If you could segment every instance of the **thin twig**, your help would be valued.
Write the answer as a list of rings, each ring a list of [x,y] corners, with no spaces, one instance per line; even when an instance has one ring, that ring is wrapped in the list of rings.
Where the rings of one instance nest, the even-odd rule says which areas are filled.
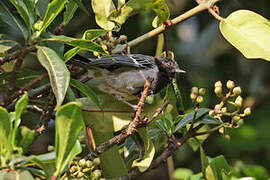
[[[176,25],[177,24],[199,13],[210,8],[216,3],[221,0],[202,0],[197,6],[181,15],[175,18],[170,21],[170,26]],[[112,50],[112,53],[121,53],[128,45],[128,47],[132,47],[141,43],[148,39],[149,39],[163,32],[167,29],[167,26],[161,25],[155,29],[131,41],[126,44],[116,46],[116,48]]]
[[[138,104],[137,105],[137,110],[134,117],[126,129],[122,131],[119,135],[115,136],[107,141],[99,145],[95,150],[95,151],[88,155],[87,159],[91,159],[94,157],[96,157],[104,152],[113,146],[122,142],[134,132],[136,131],[138,126],[139,126],[141,121],[140,118],[141,115],[143,110],[144,102],[146,98],[148,95],[152,81],[152,79],[147,79],[144,86],[144,89]]]

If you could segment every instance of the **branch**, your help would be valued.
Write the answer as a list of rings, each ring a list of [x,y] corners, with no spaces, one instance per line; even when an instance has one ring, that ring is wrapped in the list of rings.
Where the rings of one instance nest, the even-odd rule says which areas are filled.
[[[17,50],[19,51],[15,51],[3,57],[0,57],[0,66],[6,63],[7,62],[9,62],[16,59],[19,55],[21,52],[22,51]]]
[[[90,154],[89,154],[87,158],[91,159],[94,157],[96,157],[104,152],[113,146],[122,142],[134,132],[136,131],[141,122],[140,117],[141,116],[145,100],[148,95],[152,81],[152,79],[147,79],[144,86],[144,89],[138,104],[137,107],[138,107],[134,117],[132,121],[131,121],[126,129],[121,132],[122,133],[118,135],[101,144]]]
[[[199,13],[205,10],[207,10],[211,8],[216,3],[221,0],[201,0],[201,1],[197,6],[192,9],[169,21],[171,23],[167,25],[170,26],[172,26],[177,24]],[[167,27],[167,26],[162,25],[157,28],[131,41],[126,44],[116,46],[116,48],[112,50],[113,55],[114,54],[117,53],[121,53],[127,46],[130,47],[132,47],[159,34],[165,31]]]

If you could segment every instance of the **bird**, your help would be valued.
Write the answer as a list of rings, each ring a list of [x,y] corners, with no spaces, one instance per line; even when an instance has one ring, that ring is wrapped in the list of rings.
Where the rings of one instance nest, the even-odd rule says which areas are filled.
[[[186,72],[180,69],[176,61],[174,61],[166,57],[154,57],[146,55],[140,54],[129,54],[125,55],[115,55],[103,56],[97,59],[87,58],[77,55],[72,58],[70,63],[74,65],[79,66],[87,70],[90,77],[94,78],[97,82],[97,88],[102,91],[113,96],[118,100],[130,106],[136,111],[136,106],[128,102],[130,101],[139,99],[142,91],[144,90],[144,85],[147,78],[151,78],[153,80],[151,84],[150,91],[151,94],[155,94],[167,86],[172,80],[175,77],[180,73]]]

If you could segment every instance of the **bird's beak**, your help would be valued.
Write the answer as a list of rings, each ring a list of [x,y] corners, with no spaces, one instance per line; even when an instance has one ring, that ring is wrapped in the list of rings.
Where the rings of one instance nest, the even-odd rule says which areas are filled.
[[[179,73],[185,73],[187,72],[181,69],[176,69],[176,71],[174,72]]]

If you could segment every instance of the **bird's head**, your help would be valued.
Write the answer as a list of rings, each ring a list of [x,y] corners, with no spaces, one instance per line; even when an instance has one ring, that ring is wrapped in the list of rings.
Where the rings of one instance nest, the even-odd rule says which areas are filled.
[[[185,71],[180,69],[176,61],[174,61],[166,57],[159,57],[161,58],[156,58],[156,63],[159,69],[162,73],[166,73],[169,77],[174,77],[178,74],[181,73],[185,73]]]

